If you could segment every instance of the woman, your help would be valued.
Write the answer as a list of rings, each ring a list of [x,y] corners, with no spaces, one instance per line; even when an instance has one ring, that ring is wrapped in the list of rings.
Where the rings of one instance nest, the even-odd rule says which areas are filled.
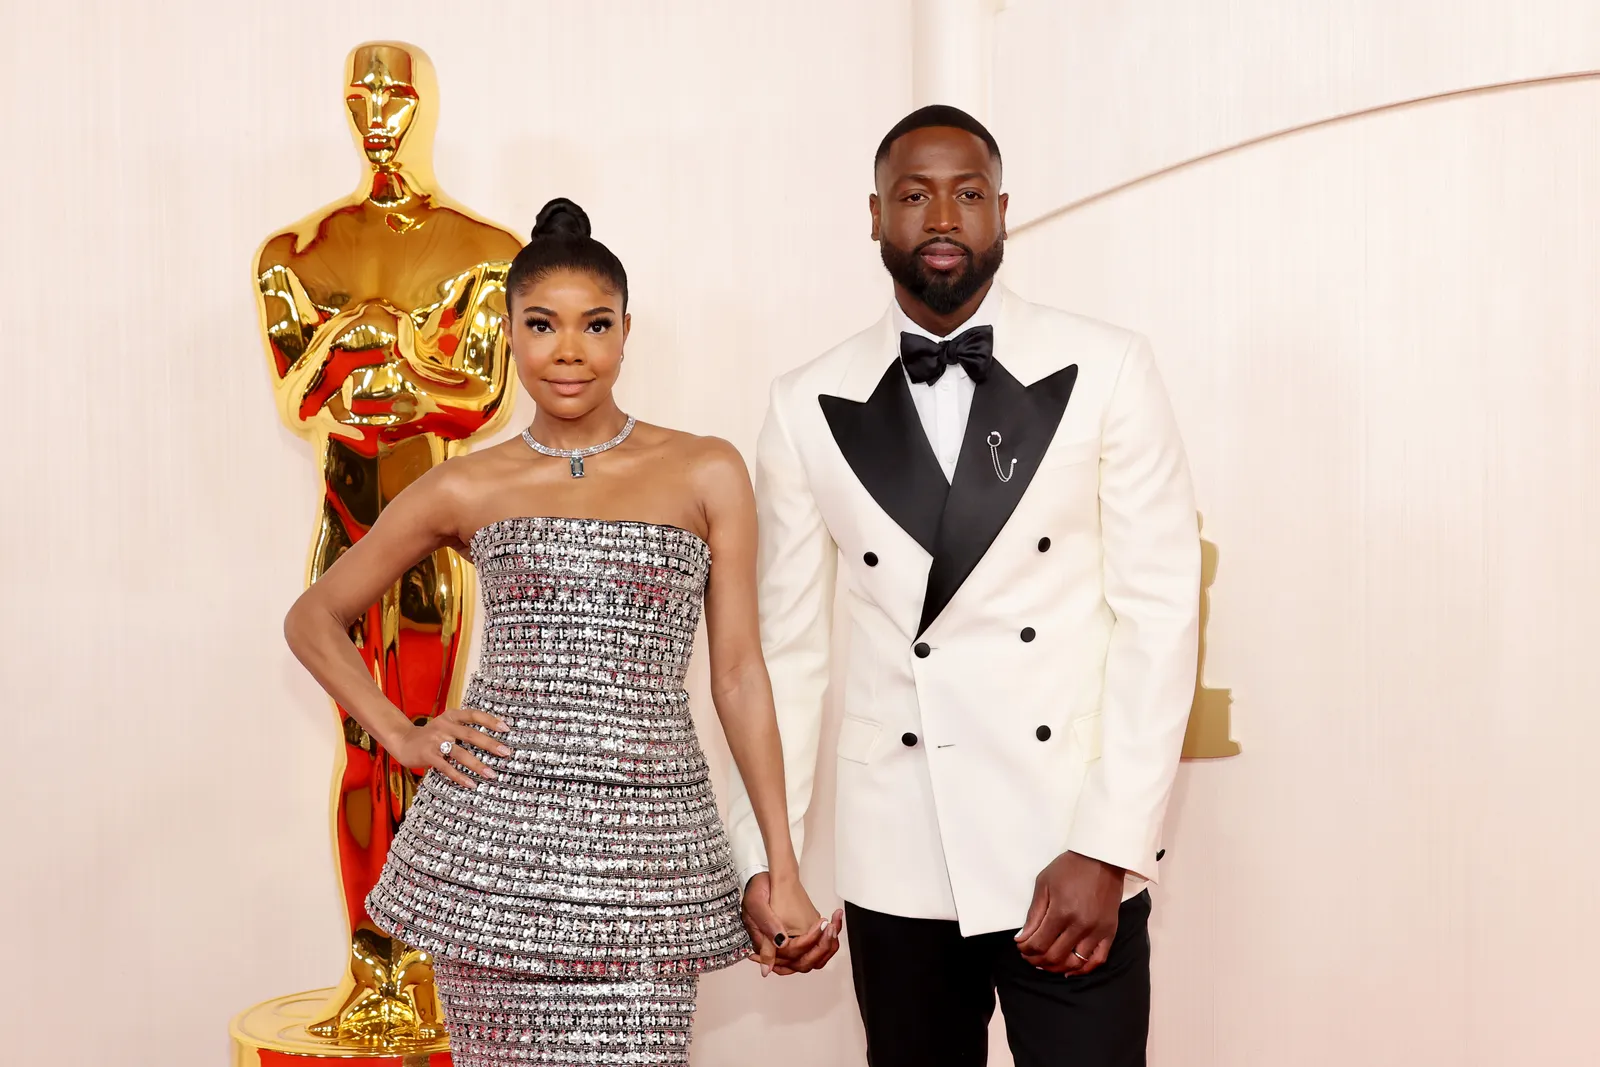
[[[772,895],[783,970],[811,969],[836,952],[842,913],[823,921],[801,885],[788,828],[779,734],[759,642],[755,590],[756,516],[747,469],[731,445],[633,421],[612,398],[630,326],[625,271],[572,202],[556,199],[542,209],[531,240],[509,267],[507,297],[512,355],[538,413],[521,438],[439,465],[398,496],[371,530],[298,600],[285,622],[289,645],[324,688],[405,766],[430,768],[366,905],[375,922],[392,935],[431,952],[457,1067],[516,1062],[686,1064],[697,976],[750,956],[731,859],[682,685],[704,600],[715,704],[772,859]],[[348,628],[413,562],[446,545],[471,554],[482,585],[484,645],[462,707],[415,726],[381,694],[348,639]]]

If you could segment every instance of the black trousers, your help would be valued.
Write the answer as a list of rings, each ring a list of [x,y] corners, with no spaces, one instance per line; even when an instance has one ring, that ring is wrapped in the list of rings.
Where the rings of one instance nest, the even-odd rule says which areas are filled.
[[[981,1067],[987,1062],[988,1032],[997,993],[1016,1067],[1144,1067],[1150,1011],[1150,898],[1146,891],[1122,903],[1117,934],[1106,964],[1083,977],[1054,975],[1038,970],[1021,957],[1011,931],[963,938],[956,923],[891,916],[846,904],[846,918],[856,995],[865,1027],[870,1067]]]

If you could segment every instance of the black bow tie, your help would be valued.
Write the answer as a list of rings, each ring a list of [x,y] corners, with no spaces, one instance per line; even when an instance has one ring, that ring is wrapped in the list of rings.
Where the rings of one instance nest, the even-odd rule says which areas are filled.
[[[901,360],[912,383],[934,383],[941,377],[949,365],[960,364],[975,383],[982,383],[988,375],[993,362],[993,327],[979,326],[967,330],[945,341],[934,341],[921,335],[902,332],[900,339]]]

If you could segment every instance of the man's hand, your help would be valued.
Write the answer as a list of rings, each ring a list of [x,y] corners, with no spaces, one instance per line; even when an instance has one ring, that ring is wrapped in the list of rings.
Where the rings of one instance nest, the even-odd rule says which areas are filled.
[[[763,977],[775,972],[781,976],[821,969],[837,953],[843,920],[843,910],[836,911],[832,919],[805,923],[806,929],[790,931],[784,915],[803,912],[813,916],[817,913],[798,883],[775,888],[769,873],[760,873],[751,879],[745,891],[742,905],[744,923],[757,951],[753,957],[761,964]]]
[[[1116,932],[1125,876],[1125,870],[1069,851],[1056,858],[1038,877],[1033,900],[1024,928],[1015,936],[1020,952],[1028,963],[1048,972],[1065,975],[1086,975],[1106,962]]]

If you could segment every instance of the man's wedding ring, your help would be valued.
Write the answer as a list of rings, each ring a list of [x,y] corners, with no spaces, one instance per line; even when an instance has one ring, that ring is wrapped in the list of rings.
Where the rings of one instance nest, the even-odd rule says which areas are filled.
[[[440,743],[438,747],[442,757],[449,758],[454,746],[454,741],[445,741]]]
[[[1083,955],[1075,949],[1072,951],[1072,955],[1076,956],[1080,960],[1086,963],[1089,962],[1089,958]]]

